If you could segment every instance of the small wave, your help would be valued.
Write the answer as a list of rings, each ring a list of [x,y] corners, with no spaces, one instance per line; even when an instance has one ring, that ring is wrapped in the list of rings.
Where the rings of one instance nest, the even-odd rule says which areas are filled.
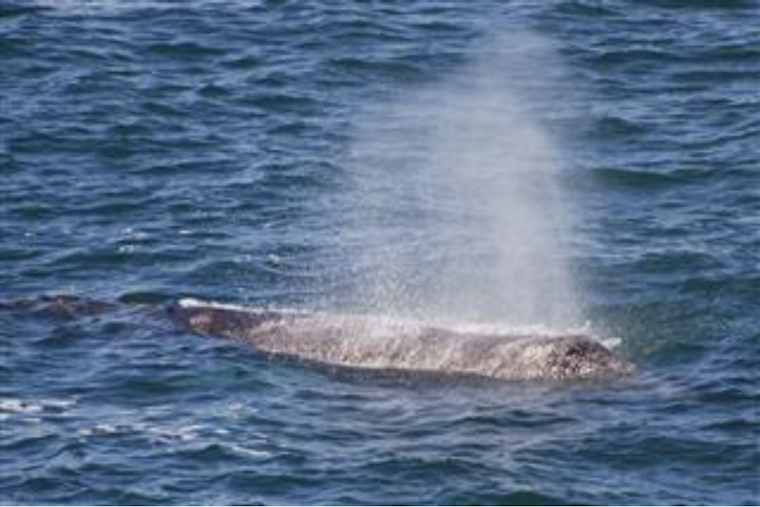
[[[595,137],[601,137],[606,139],[611,137],[615,138],[618,137],[622,138],[642,135],[647,132],[647,128],[643,125],[632,120],[617,116],[605,116],[597,120],[589,135]]]
[[[236,454],[242,455],[247,457],[262,458],[271,456],[271,453],[258,449],[254,448],[250,446],[246,446],[229,443],[225,445]]]
[[[42,412],[43,406],[37,403],[29,402],[19,399],[10,398],[6,399],[0,399],[0,412],[19,413],[27,414],[30,413],[37,413]]]
[[[130,423],[100,423],[77,431],[77,436],[81,438],[114,437],[127,435],[140,436],[155,444],[186,451],[201,451],[213,446],[217,446],[221,449],[240,456],[261,458],[271,455],[267,451],[257,448],[255,444],[263,445],[264,441],[261,435],[244,445],[229,442],[230,438],[230,431],[224,428],[219,428],[204,424],[195,424],[171,426],[141,421]]]
[[[150,7],[154,7],[160,4],[154,0],[134,0],[130,2],[122,2],[118,0],[36,0],[35,4],[35,8],[39,10],[48,9],[60,11],[73,14],[96,14],[106,12],[121,12],[141,9]]]
[[[711,0],[650,0],[646,3],[665,9],[683,9],[687,10],[700,9],[719,10],[746,9],[758,7],[754,0],[722,0],[718,2]]]
[[[72,399],[49,399],[27,400],[19,398],[0,398],[0,420],[4,420],[16,416],[38,416],[33,418],[35,423],[41,421],[40,417],[47,415],[59,415],[67,411],[76,405],[76,400]],[[28,421],[32,420],[27,418]]]
[[[291,93],[285,93],[281,92],[273,93],[260,92],[240,98],[240,104],[247,106],[256,107],[263,111],[285,113],[289,112],[303,114],[317,111],[320,106],[319,100],[305,95],[298,95]],[[273,86],[280,86],[280,82],[273,82]]]
[[[181,59],[197,59],[207,57],[223,56],[227,53],[222,49],[189,41],[183,41],[181,42],[159,43],[150,45],[147,49],[151,52],[170,58]]]
[[[81,437],[106,436],[114,435],[135,434],[142,434],[155,443],[171,444],[197,440],[204,427],[200,425],[194,425],[171,427],[151,424],[143,422],[117,424],[109,423],[102,423],[86,428],[81,429],[76,433]]]
[[[577,1],[562,2],[556,5],[556,11],[560,14],[572,16],[597,17],[603,18],[606,17],[615,17],[623,14],[612,5],[605,5],[601,3],[592,3]]]

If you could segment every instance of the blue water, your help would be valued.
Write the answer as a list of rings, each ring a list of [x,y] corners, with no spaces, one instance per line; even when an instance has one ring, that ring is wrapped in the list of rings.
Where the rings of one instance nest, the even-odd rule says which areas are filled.
[[[760,191],[760,10],[756,1],[648,1],[423,2],[4,0],[0,5],[0,295],[5,300],[61,292],[126,305],[111,313],[70,317],[34,311],[0,310],[0,503],[39,504],[443,503],[754,504],[760,502]],[[266,306],[349,307],[387,250],[373,254],[385,216],[399,232],[384,246],[420,255],[420,225],[444,206],[440,201],[420,200],[421,213],[397,213],[392,199],[366,201],[384,205],[358,234],[363,198],[355,175],[364,163],[394,169],[392,142],[384,164],[356,157],[357,134],[378,111],[414,102],[416,95],[467,74],[475,61],[480,69],[506,68],[511,93],[554,145],[560,182],[573,217],[554,256],[571,268],[588,325],[620,339],[619,351],[640,367],[633,379],[591,384],[432,382],[348,373],[268,360],[241,346],[191,336],[130,303],[157,305],[185,296]],[[437,249],[403,276],[416,282],[442,275],[438,255],[467,258],[473,248]],[[523,41],[540,41],[542,57],[513,60],[499,55]]]

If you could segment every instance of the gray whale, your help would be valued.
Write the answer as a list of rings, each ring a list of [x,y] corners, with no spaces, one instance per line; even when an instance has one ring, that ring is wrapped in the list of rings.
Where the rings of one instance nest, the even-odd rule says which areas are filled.
[[[578,380],[622,377],[633,373],[634,365],[589,336],[581,335],[515,334],[510,333],[461,331],[409,322],[355,315],[333,315],[317,313],[263,310],[190,301],[184,301],[167,307],[170,317],[178,325],[195,333],[245,342],[266,354],[340,367],[470,376],[509,380]]]
[[[457,329],[378,317],[287,311],[274,311],[186,300],[166,305],[129,302],[117,303],[93,300],[64,293],[33,298],[0,299],[0,311],[58,320],[98,318],[104,314],[125,313],[129,316],[142,315],[164,319],[168,316],[175,325],[198,334],[246,342],[261,352],[276,357],[291,358],[326,365],[364,370],[409,372],[416,374],[455,375],[510,380],[573,380],[615,378],[631,375],[636,369],[631,363],[589,336],[578,334],[523,333],[494,329]]]

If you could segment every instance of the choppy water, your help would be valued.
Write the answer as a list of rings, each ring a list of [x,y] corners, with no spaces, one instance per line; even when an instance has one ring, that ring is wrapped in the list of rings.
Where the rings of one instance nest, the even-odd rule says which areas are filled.
[[[760,383],[758,377],[760,311],[760,6],[754,1],[334,2],[3,0],[0,4],[0,292],[4,299],[63,291],[109,301],[160,303],[184,296],[278,306],[349,306],[367,272],[373,272],[372,235],[345,233],[363,196],[356,187],[356,140],[370,116],[466,72],[474,60],[504,68],[534,120],[555,142],[566,198],[573,208],[573,231],[560,244],[561,261],[571,266],[591,325],[621,339],[621,351],[641,367],[641,375],[623,382],[566,385],[430,382],[356,375],[269,361],[242,347],[186,336],[161,319],[125,307],[111,314],[70,319],[20,311],[0,311],[0,503],[593,503],[757,503],[760,499]],[[425,211],[436,217],[441,201],[423,201],[416,213],[380,208],[396,235],[379,239],[426,258],[409,277],[435,278],[440,256],[468,256],[473,248],[424,248],[417,233]],[[541,41],[551,56],[510,70],[492,41]],[[394,199],[368,199],[368,205],[386,205]]]

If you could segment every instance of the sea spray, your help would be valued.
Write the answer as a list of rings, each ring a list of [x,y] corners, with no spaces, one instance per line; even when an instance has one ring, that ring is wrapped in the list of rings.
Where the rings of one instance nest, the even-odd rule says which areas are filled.
[[[359,304],[369,311],[439,321],[499,322],[517,326],[543,325],[553,327],[577,326],[584,320],[568,263],[565,237],[572,228],[566,198],[557,182],[562,160],[554,141],[536,118],[535,107],[541,106],[541,90],[552,90],[557,63],[545,41],[524,33],[492,39],[475,60],[441,81],[416,89],[403,89],[391,103],[368,109],[358,122],[348,162],[353,185],[342,210],[348,213],[347,227],[340,238],[351,250]]]

